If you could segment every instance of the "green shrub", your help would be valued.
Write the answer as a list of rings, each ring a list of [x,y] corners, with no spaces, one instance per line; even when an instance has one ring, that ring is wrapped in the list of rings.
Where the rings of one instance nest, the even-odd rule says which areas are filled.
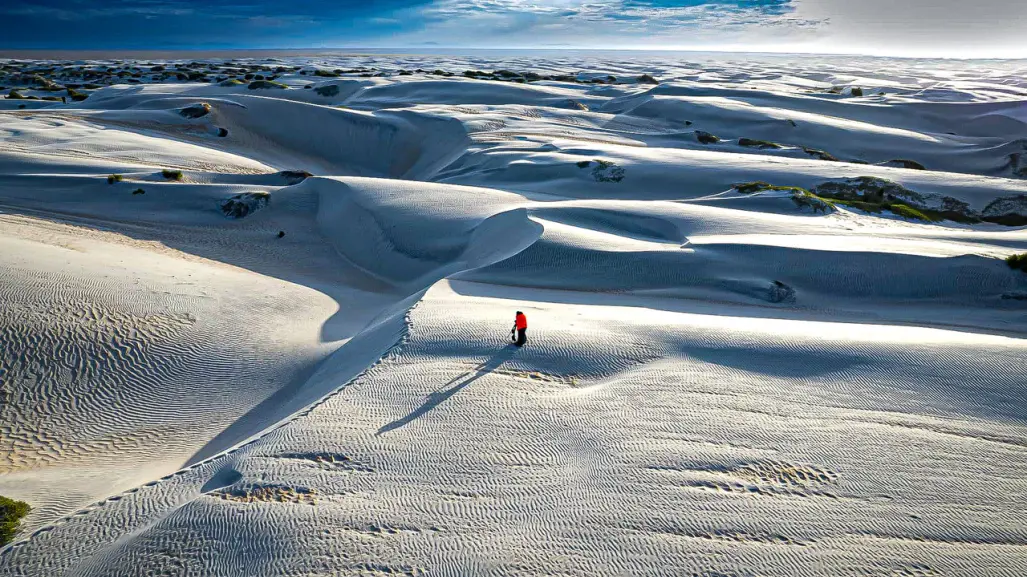
[[[280,89],[284,89],[289,88],[285,84],[273,81],[263,80],[255,80],[246,87],[251,90],[258,89],[269,89],[273,88]]]
[[[702,144],[715,144],[720,142],[720,138],[708,132],[696,130],[695,133],[697,140]]]
[[[584,160],[582,161],[578,161],[576,164],[578,167],[583,169],[588,167],[591,163],[592,162],[588,160]]]
[[[0,547],[9,543],[14,537],[19,527],[21,519],[28,514],[31,508],[27,503],[0,496]]]
[[[339,73],[332,71],[319,70],[315,70],[313,75],[320,77],[339,77],[340,75]]]
[[[895,214],[906,218],[931,222],[942,220],[924,211],[914,208],[904,204],[896,203],[892,204],[888,204],[887,208]]]
[[[113,184],[116,182],[120,182],[123,180],[123,176],[120,174],[112,174],[107,177],[107,180],[108,184]]]
[[[750,194],[769,190],[774,191],[789,191],[795,193],[808,193],[808,191],[800,187],[772,185],[763,181],[756,181],[754,182],[742,183],[734,186],[734,189],[743,194]]]
[[[833,211],[834,206],[832,202],[828,200],[815,195],[805,190],[799,189],[800,191],[793,192],[791,197],[793,202],[800,208],[810,207],[814,212],[819,212],[828,213]]]
[[[770,141],[744,138],[740,138],[737,143],[742,146],[753,147],[757,147],[761,149],[778,149],[783,148],[778,144]]]
[[[1012,254],[1004,260],[1011,269],[1027,272],[1027,253]]]
[[[132,191],[133,196],[134,195],[138,195],[145,194],[145,190],[141,188],[138,188]]]
[[[179,110],[179,114],[185,118],[194,119],[200,118],[210,113],[212,109],[211,105],[205,102],[194,104]]]
[[[888,161],[888,163],[895,164],[899,165],[904,168],[916,170],[926,170],[925,166],[919,162],[907,159],[895,159]]]
[[[181,181],[184,177],[182,171],[178,170],[173,170],[165,169],[161,171],[162,176],[166,179],[171,180]]]
[[[338,85],[330,84],[331,85],[320,86],[314,89],[317,94],[324,97],[330,97],[337,96],[340,91]]]
[[[803,147],[803,151],[808,154],[821,160],[836,162],[840,160],[826,151]]]

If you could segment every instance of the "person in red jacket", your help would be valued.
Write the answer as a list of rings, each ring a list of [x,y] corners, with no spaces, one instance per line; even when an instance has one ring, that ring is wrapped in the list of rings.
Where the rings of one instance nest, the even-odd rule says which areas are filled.
[[[517,311],[515,317],[515,323],[510,335],[513,335],[516,331],[516,338],[515,342],[516,346],[520,347],[526,344],[526,340],[527,321],[526,317],[521,311]]]

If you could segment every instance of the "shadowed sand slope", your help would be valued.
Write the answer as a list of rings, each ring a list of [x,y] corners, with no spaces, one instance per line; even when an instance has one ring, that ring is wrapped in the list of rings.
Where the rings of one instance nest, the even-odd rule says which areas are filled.
[[[202,62],[10,63],[63,84],[92,85],[70,102],[0,99],[0,494],[34,506],[13,543],[0,550],[0,575],[395,575],[1018,576],[1027,573],[1027,451],[1027,275],[1003,261],[1027,250],[1027,92],[1018,63],[991,63],[988,73],[953,63],[846,60],[593,61],[355,56]],[[515,310],[529,316],[528,346],[517,349],[507,337]]]

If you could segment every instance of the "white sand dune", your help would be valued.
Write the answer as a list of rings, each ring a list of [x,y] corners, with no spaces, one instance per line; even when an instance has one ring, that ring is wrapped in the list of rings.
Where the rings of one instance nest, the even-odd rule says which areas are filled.
[[[0,550],[0,575],[403,575],[1016,576],[1027,574],[1027,378],[1027,276],[1001,260],[1027,250],[1027,65],[849,60],[555,60],[401,56],[271,59],[280,88],[169,81],[107,86],[74,103],[0,100],[0,494],[34,506],[15,542]],[[519,82],[465,77],[462,70],[502,70],[565,78]],[[516,309],[529,315],[529,345],[517,350],[506,339]],[[890,191],[885,199],[843,197],[859,186]],[[315,70],[358,69],[334,79],[312,74]]]

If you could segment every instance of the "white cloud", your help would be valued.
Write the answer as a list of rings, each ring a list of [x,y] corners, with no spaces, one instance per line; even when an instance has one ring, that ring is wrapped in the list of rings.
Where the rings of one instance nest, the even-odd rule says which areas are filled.
[[[1027,57],[1027,1],[1021,0],[796,0],[795,13],[797,17],[827,21],[823,28],[823,40],[811,45],[820,48],[838,47],[853,52],[894,55],[962,57],[989,56]]]
[[[684,44],[695,45],[705,42],[738,40],[787,34],[801,34],[816,23],[790,14],[785,1],[767,3],[743,2],[741,6],[721,0],[692,6],[662,6],[642,0],[441,0],[426,7],[411,11],[410,16],[423,23],[423,30],[410,36],[410,40],[441,39],[444,45],[501,47],[534,46],[558,43],[600,48],[635,47],[661,47]]]

